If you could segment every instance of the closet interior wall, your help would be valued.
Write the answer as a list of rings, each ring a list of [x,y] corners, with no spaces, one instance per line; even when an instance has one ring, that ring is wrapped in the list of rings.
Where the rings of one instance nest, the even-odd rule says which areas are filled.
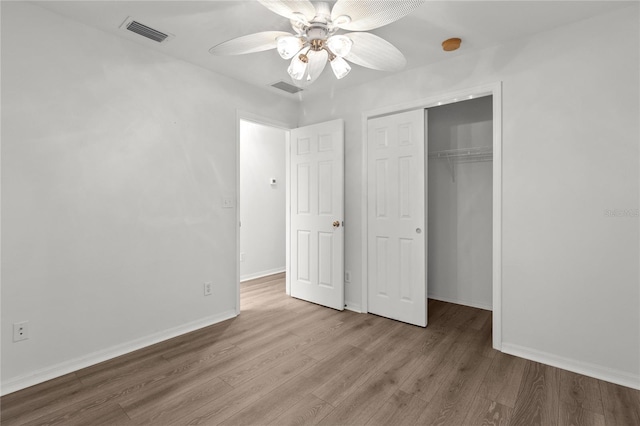
[[[428,174],[428,297],[434,299],[491,310],[492,304],[492,96],[488,96],[427,109]]]

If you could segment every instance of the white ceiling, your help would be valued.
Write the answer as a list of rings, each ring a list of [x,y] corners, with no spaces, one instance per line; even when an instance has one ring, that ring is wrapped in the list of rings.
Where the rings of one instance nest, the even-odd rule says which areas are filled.
[[[210,47],[232,38],[256,32],[272,30],[291,31],[288,20],[271,12],[255,0],[237,0],[227,1],[43,1],[35,3],[42,7],[121,37],[230,77],[288,96],[294,96],[268,86],[279,81],[291,82],[286,70],[289,62],[280,58],[275,50],[238,56],[216,57],[207,52]],[[393,44],[403,52],[407,59],[407,68],[419,67],[454,56],[476,51],[631,5],[633,2],[599,1],[426,1],[419,9],[399,21],[372,31]],[[388,72],[374,71],[354,65],[351,73],[342,80],[336,80],[328,67],[318,80],[304,91],[309,94],[335,90],[388,76]],[[163,32],[175,35],[170,41],[160,44],[119,28],[127,16]],[[443,52],[440,42],[451,37],[459,37],[463,40],[461,48],[454,52]]]

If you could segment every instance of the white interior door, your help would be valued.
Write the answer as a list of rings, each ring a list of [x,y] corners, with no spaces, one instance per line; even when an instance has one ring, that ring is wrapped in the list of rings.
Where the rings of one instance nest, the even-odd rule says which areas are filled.
[[[343,229],[344,207],[344,125],[342,119],[299,128],[291,130],[290,175],[290,270],[291,296],[340,310],[344,310],[344,233]]]
[[[368,120],[368,307],[369,312],[420,326],[427,326],[426,258],[426,213],[425,110],[421,109]]]

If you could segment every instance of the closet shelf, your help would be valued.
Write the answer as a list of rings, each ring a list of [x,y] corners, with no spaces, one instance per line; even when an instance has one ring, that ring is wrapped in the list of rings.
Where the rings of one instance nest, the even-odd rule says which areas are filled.
[[[428,153],[428,159],[446,159],[448,163],[451,174],[452,180],[455,184],[455,163],[479,162],[484,161],[492,161],[493,157],[493,151],[491,146],[487,146],[483,147],[478,147],[458,149],[435,151]]]
[[[487,146],[485,147],[478,147],[457,149],[436,151],[431,152],[427,155],[429,159],[443,159],[467,162],[476,161],[488,161],[492,160],[493,154],[492,146]]]

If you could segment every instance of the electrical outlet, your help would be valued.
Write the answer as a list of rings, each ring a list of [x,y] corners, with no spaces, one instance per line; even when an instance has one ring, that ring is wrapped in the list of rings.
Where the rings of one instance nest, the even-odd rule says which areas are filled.
[[[13,325],[13,341],[16,342],[28,339],[29,338],[29,334],[28,321],[23,321],[25,322],[15,323]]]
[[[245,260],[245,254],[246,253],[242,252],[240,254],[240,262],[244,262]]]
[[[205,282],[204,285],[204,296],[207,296],[212,295],[213,290],[212,286],[212,282]]]
[[[351,272],[349,271],[345,271],[345,278],[344,278],[346,283],[350,283],[351,281]]]

